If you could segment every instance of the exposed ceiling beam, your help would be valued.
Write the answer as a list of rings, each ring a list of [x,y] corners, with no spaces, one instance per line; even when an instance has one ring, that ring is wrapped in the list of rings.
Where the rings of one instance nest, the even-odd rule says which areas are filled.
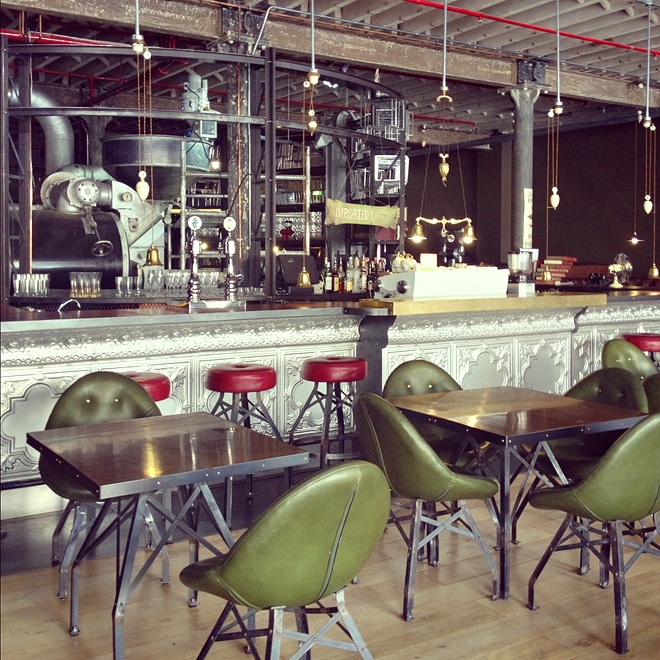
[[[317,25],[315,39],[315,53],[317,57],[352,62],[360,65],[417,75],[441,78],[442,50],[391,40],[375,39],[371,36],[325,28]],[[507,87],[517,83],[517,65],[515,60],[449,50],[447,58],[447,76],[451,79],[466,82],[479,83],[495,87]],[[562,96],[630,106],[644,105],[644,92],[628,81],[605,78],[587,74],[562,71]],[[310,39],[310,32],[307,26],[273,20],[266,25],[265,36],[267,43],[278,51],[299,54],[307,50]],[[651,107],[660,107],[660,89],[653,88],[651,92]],[[547,73],[547,83],[551,88],[555,82],[555,71],[549,66]]]
[[[315,38],[315,53],[318,57],[411,74],[439,78],[441,74],[441,45],[431,49],[428,44],[412,44],[400,39],[383,39],[365,29],[362,33],[357,30],[339,28],[334,24],[326,27],[317,23]],[[143,0],[140,9],[140,24],[143,30],[190,37],[209,42],[219,38],[221,30],[220,6],[187,2],[180,0]],[[132,27],[135,22],[135,4],[133,0],[116,0],[111,3],[95,3],[66,0],[2,0],[5,8]],[[517,76],[516,61],[494,54],[449,49],[446,74],[450,79],[500,88],[515,85]],[[597,76],[589,73],[578,73],[562,70],[562,94],[568,98],[589,99],[605,103],[643,107],[646,94],[629,81]],[[263,40],[279,51],[296,55],[310,53],[310,27],[283,19],[274,12],[269,17]],[[650,107],[660,107],[660,88],[650,89]],[[547,73],[547,84],[553,87],[555,74],[551,65]]]

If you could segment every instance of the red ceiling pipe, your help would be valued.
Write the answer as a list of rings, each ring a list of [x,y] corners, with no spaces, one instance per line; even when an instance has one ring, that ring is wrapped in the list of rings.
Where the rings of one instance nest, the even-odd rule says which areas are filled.
[[[0,35],[5,36],[11,41],[20,41],[28,43],[36,43],[48,45],[74,45],[105,46],[116,46],[117,44],[107,42],[97,41],[52,34],[30,31],[26,32],[7,28],[1,28]]]
[[[558,33],[555,29],[522,22],[482,13],[482,12],[447,5],[447,11],[474,17],[480,20],[489,20],[527,29],[553,34]],[[660,54],[660,50],[653,50],[647,51],[646,48],[633,46],[612,41],[599,39],[567,32],[559,31],[559,35],[565,37],[606,46],[620,48],[645,53],[650,52],[655,58]],[[403,0],[406,2],[430,7],[438,9],[444,9],[446,5],[430,0]]]

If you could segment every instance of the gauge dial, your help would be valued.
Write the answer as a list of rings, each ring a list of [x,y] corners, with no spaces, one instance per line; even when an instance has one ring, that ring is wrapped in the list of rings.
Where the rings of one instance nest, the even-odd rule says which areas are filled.
[[[236,227],[236,221],[233,217],[229,216],[228,216],[224,219],[223,224],[223,226],[225,230],[229,232],[233,231]]]

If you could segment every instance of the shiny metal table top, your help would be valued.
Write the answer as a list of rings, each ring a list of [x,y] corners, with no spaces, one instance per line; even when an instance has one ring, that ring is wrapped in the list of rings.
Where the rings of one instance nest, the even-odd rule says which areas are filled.
[[[647,416],[640,412],[559,395],[541,392],[524,388],[504,386],[498,387],[425,394],[393,398],[389,401],[402,411],[426,416],[432,420],[436,420],[451,429],[469,434],[476,438],[508,446],[544,441],[555,438],[613,430],[625,430]]]
[[[229,477],[306,464],[309,460],[308,452],[245,427],[236,425],[204,412],[197,412],[33,432],[27,434],[28,445],[59,462],[102,500],[201,482],[211,482]]]

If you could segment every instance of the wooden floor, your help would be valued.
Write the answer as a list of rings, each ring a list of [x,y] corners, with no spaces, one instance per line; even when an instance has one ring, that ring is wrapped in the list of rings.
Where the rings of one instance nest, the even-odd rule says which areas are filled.
[[[538,611],[530,611],[526,606],[527,579],[561,520],[561,514],[527,509],[520,524],[520,544],[513,548],[511,597],[504,602],[489,599],[489,572],[474,542],[458,535],[441,534],[440,564],[436,569],[422,562],[418,566],[414,621],[406,623],[401,618],[405,546],[396,529],[390,525],[356,583],[345,590],[348,606],[375,659],[493,658],[498,659],[581,658],[595,660],[620,657],[612,650],[614,642],[614,614],[612,589],[602,590],[597,585],[597,569],[583,576],[576,574],[577,551],[564,552],[552,558],[537,584]],[[87,660],[112,658],[110,611],[113,603],[114,557],[86,560],[81,571],[81,634],[74,639],[68,635],[69,602],[56,599],[57,569],[49,567],[6,575],[2,577],[2,620],[1,653],[3,660],[46,658],[53,660]],[[157,561],[128,602],[125,624],[127,658],[134,660],[194,659],[217,617],[223,602],[201,593],[198,607],[187,607],[185,587],[178,581],[178,572],[186,565],[187,547],[183,541],[169,546],[172,582],[161,586]],[[660,560],[645,554],[627,573],[630,658],[660,658]],[[225,642],[214,646],[208,658],[246,658],[240,642]],[[474,506],[473,512],[491,548],[495,541],[494,529],[484,506]],[[315,658],[347,658],[350,654],[325,648],[313,651]]]

